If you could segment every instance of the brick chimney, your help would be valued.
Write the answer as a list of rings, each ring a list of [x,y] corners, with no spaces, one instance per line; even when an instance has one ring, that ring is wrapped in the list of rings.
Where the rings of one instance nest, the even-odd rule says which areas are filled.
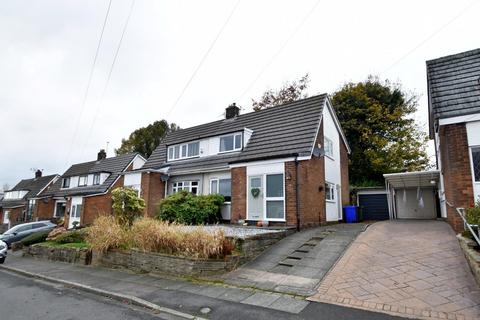
[[[103,149],[102,149],[98,152],[97,156],[97,160],[101,160],[106,158],[107,156],[106,151]]]
[[[235,117],[239,115],[240,113],[240,108],[235,105],[237,104],[234,103],[230,105],[226,108],[226,119],[230,119]]]
[[[35,173],[35,177],[36,179],[42,177],[42,171],[39,169],[37,169]]]

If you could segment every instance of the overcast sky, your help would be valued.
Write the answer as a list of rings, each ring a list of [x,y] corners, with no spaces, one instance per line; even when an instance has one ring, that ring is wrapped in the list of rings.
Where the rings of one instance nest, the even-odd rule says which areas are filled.
[[[0,12],[0,113],[2,135],[0,149],[0,188],[6,182],[12,187],[18,180],[34,176],[31,168],[43,168],[44,174],[63,173],[71,164],[95,159],[97,152],[109,142],[109,155],[132,130],[166,117],[183,128],[220,119],[226,105],[235,102],[245,108],[242,112],[251,111],[251,98],[256,98],[267,88],[278,88],[286,81],[297,79],[306,73],[310,74],[309,94],[331,93],[346,82],[364,80],[370,74],[401,82],[405,89],[421,95],[417,120],[427,131],[427,109],[425,60],[480,47],[480,0],[432,1],[407,0],[401,1],[370,0],[358,1],[337,0],[269,1],[238,0],[200,1],[186,1],[136,0],[103,101],[101,98],[112,62],[131,6],[131,0],[113,0],[87,101],[83,109],[83,101],[91,67],[109,1],[64,0],[48,1],[2,1]],[[180,100],[175,104],[182,91],[233,10],[233,14]]]

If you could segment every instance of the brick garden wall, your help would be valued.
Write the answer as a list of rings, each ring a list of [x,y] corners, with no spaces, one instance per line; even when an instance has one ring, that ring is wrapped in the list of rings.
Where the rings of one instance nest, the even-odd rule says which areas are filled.
[[[472,179],[466,128],[465,123],[453,124],[440,127],[439,137],[440,141],[440,154],[442,166],[442,171],[444,179],[446,201],[453,205],[451,208],[447,203],[447,221],[457,233],[463,230],[463,224],[461,219],[456,212],[456,207],[468,207],[474,205],[474,200]]]

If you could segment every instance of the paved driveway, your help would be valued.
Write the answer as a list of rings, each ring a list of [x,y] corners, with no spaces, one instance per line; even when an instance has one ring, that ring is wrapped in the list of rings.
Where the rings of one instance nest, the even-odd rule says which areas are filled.
[[[480,291],[467,264],[454,233],[447,223],[439,221],[387,221],[373,224],[355,240],[345,254],[325,278],[318,289],[318,293],[309,299],[313,301],[325,302],[371,310],[375,310],[408,317],[430,319],[480,319]]]

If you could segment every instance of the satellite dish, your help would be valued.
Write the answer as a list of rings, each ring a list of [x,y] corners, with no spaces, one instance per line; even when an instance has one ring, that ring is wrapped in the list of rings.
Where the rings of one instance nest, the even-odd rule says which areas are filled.
[[[312,155],[315,157],[319,157],[317,158],[324,156],[325,156],[325,152],[324,148],[320,148],[316,147],[313,150]]]
[[[169,176],[167,175],[162,174],[161,177],[160,176],[162,182],[165,182],[169,180]]]

